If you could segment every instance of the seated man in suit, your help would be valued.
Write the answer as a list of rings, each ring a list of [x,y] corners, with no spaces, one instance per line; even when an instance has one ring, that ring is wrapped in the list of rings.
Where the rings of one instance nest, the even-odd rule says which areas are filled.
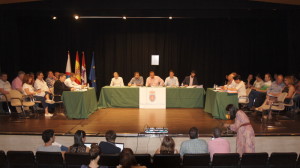
[[[75,88],[71,88],[65,85],[64,81],[66,80],[66,75],[62,73],[59,75],[59,79],[55,81],[54,86],[54,101],[61,101],[61,96],[64,90],[65,91],[70,91],[75,90]]]
[[[188,86],[198,85],[197,77],[196,76],[196,72],[195,71],[191,71],[191,72],[190,76],[186,76],[183,82],[182,83],[183,85],[187,87]]]
[[[112,130],[108,130],[105,135],[106,139],[106,142],[102,141],[100,142],[99,146],[101,150],[102,153],[105,154],[117,154],[121,152],[121,151],[122,150],[115,145],[116,136],[116,132]]]

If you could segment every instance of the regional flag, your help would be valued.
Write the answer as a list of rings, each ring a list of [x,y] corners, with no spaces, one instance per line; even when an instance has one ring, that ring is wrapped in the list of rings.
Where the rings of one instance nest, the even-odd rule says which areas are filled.
[[[71,74],[71,68],[70,57],[70,53],[68,50],[68,55],[67,53],[68,57],[66,65],[66,71],[65,71],[67,78],[69,78]]]
[[[82,62],[81,71],[81,75],[82,85],[86,85],[87,83],[86,69],[85,58],[84,52],[82,52]]]

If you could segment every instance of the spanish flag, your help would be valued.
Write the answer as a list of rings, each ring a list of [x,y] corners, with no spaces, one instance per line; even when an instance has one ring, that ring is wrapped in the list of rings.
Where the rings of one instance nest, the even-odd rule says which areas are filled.
[[[80,64],[78,50],[76,53],[75,69],[75,77],[76,77],[75,81],[77,84],[81,85],[81,77]]]

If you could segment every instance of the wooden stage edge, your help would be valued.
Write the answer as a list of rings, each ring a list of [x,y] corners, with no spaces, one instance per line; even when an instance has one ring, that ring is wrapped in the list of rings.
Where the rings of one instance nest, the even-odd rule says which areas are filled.
[[[145,134],[143,130],[147,127],[161,127],[168,128],[169,131],[167,135],[176,137],[188,137],[188,129],[194,126],[198,128],[200,137],[211,137],[213,128],[218,127],[222,128],[223,123],[232,123],[232,120],[223,120],[215,119],[209,114],[202,109],[186,109],[174,108],[150,110],[151,109],[125,108],[108,108],[99,110],[90,115],[88,119],[66,119],[60,114],[53,118],[46,118],[42,115],[36,119],[23,119],[16,121],[10,120],[9,116],[1,115],[0,118],[0,134],[5,135],[40,135],[44,129],[54,129],[57,136],[73,136],[77,130],[84,130],[88,136],[93,136],[100,137],[104,136],[105,132],[110,129],[115,130],[120,137],[162,136],[162,134]],[[255,132],[256,136],[300,136],[300,114],[293,115],[288,112],[284,112],[279,115],[274,115],[272,122],[264,123],[261,122],[261,114],[253,112],[248,114]],[[223,127],[224,136],[233,136],[233,134],[227,134],[225,129]]]

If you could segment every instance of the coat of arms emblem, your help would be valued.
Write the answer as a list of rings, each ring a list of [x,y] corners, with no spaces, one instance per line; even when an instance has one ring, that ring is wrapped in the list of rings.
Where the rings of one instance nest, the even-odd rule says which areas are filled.
[[[156,98],[155,91],[154,92],[153,90],[149,92],[149,100],[152,102],[154,102]]]

